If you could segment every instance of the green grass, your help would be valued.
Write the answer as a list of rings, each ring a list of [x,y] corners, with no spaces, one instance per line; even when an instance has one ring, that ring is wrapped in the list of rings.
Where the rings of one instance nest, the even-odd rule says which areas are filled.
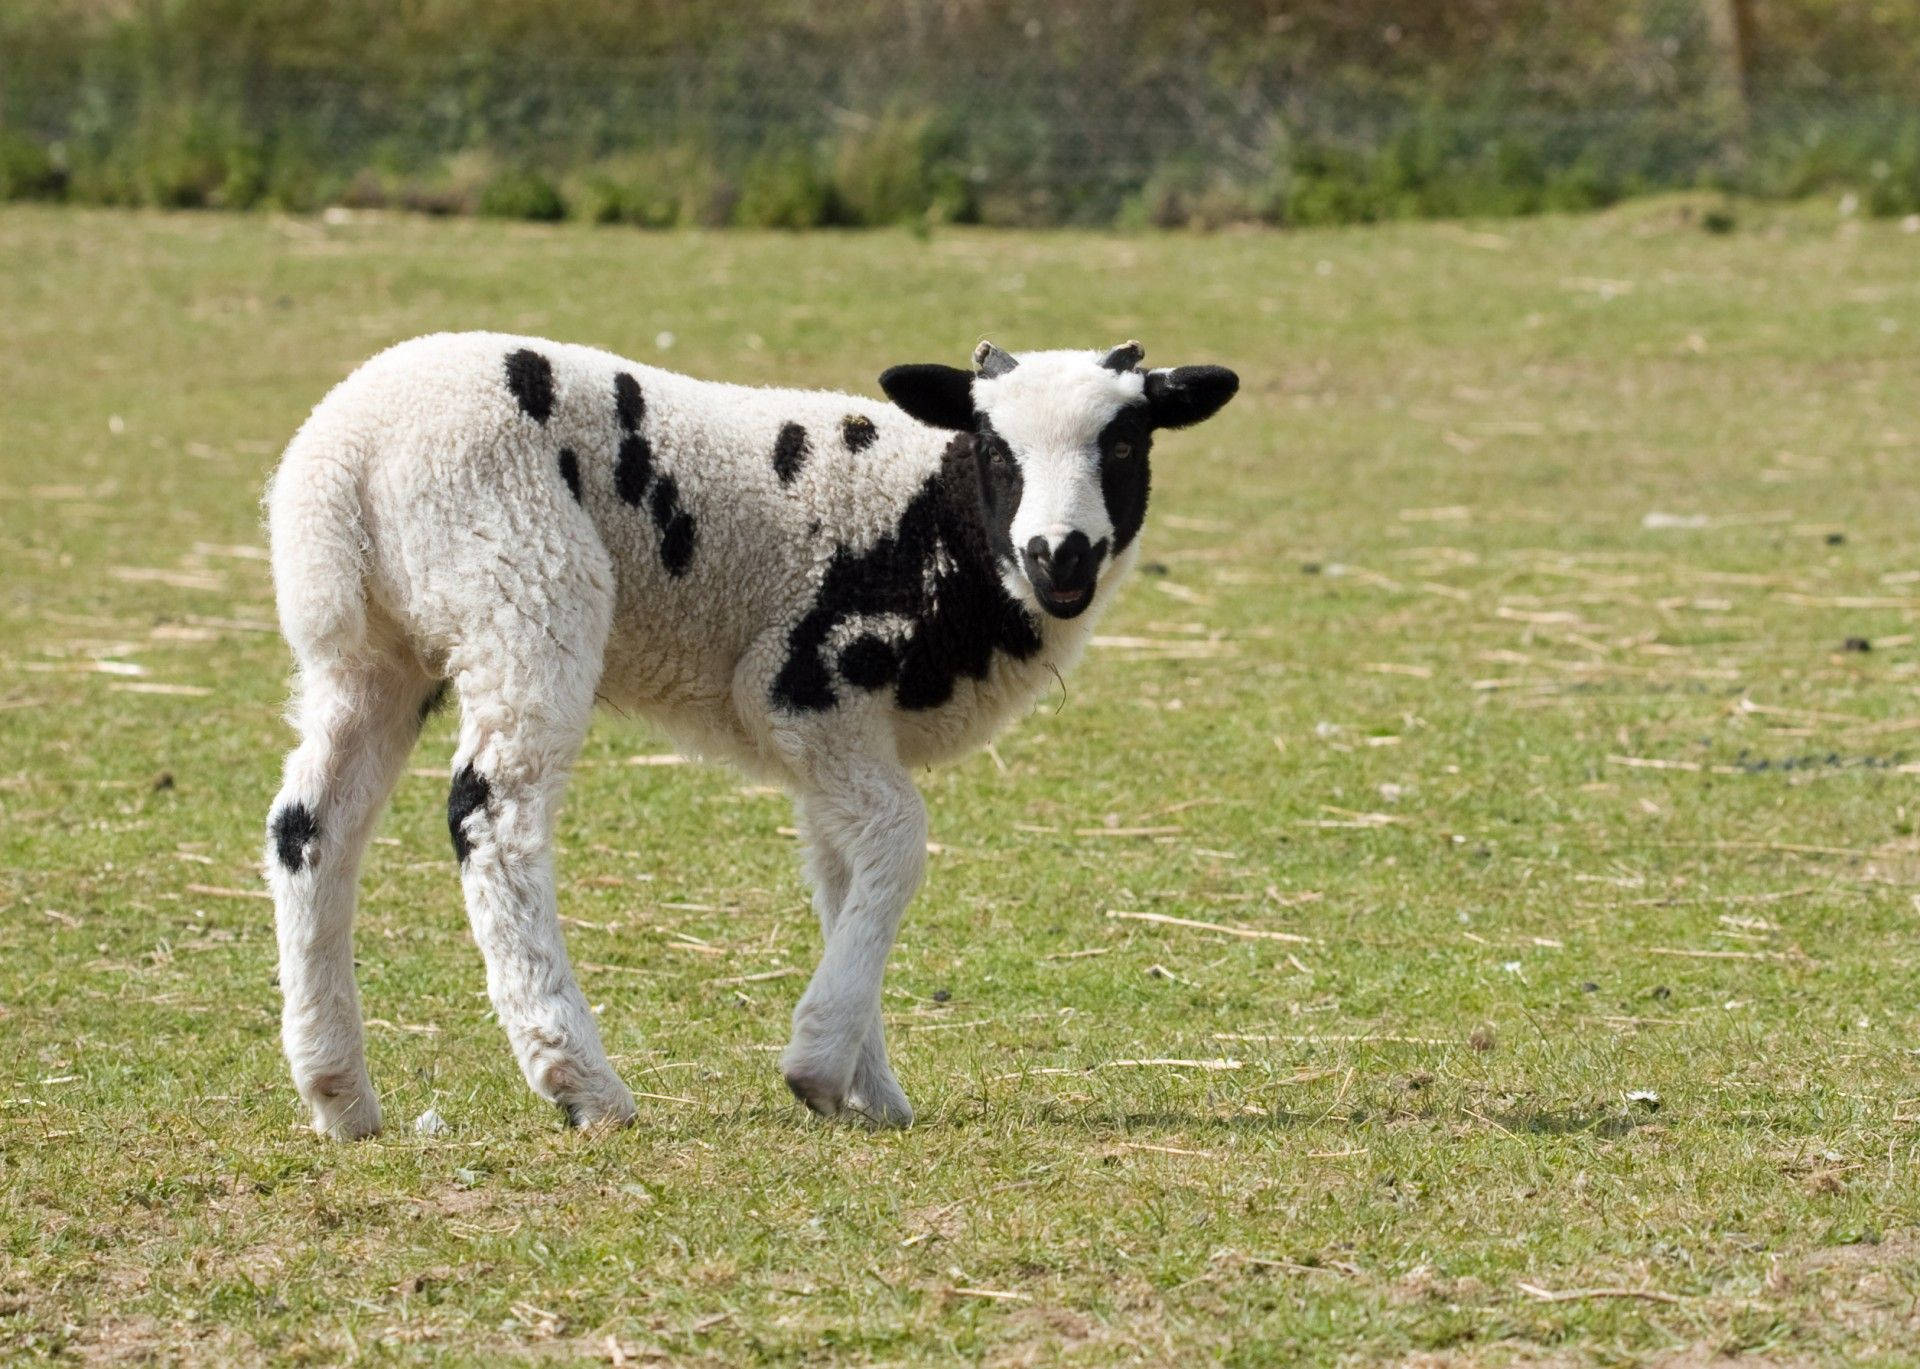
[[[1797,1363],[1912,1362],[1920,1324],[1920,975],[1916,974],[1920,556],[1920,238],[1813,209],[1739,208],[1736,232],[1710,236],[1683,203],[1655,200],[1596,217],[1277,235],[668,235],[472,222],[0,211],[0,1278],[0,1348],[65,1360],[487,1362],[654,1356],[677,1362],[1703,1364],[1718,1353]],[[1246,385],[1220,420],[1159,445],[1145,567],[1066,689],[985,756],[925,777],[937,853],[890,975],[889,1034],[920,1121],[904,1135],[822,1125],[797,1111],[772,1068],[790,1007],[815,952],[783,801],[720,770],[626,764],[666,748],[642,723],[607,716],[593,730],[561,829],[562,901],[575,960],[643,1114],[625,1134],[571,1135],[526,1091],[488,1011],[441,819],[450,723],[433,723],[367,865],[357,952],[389,1137],[345,1148],[306,1133],[277,1051],[272,932],[254,862],[288,732],[256,497],[280,445],[332,382],[391,340],[461,326],[549,333],[713,377],[860,388],[895,361],[961,359],[983,331],[1010,348],[1146,340],[1151,361],[1230,363]],[[1302,944],[1108,917],[1112,909],[1300,935]],[[429,1106],[454,1128],[430,1141],[407,1128]],[[1232,1069],[1118,1062],[1227,1059]]]

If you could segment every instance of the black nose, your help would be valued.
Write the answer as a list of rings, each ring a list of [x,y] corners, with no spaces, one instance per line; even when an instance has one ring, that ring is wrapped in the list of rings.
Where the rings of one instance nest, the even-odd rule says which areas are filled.
[[[1032,564],[1045,568],[1050,585],[1059,589],[1080,588],[1085,572],[1093,568],[1090,541],[1083,532],[1077,530],[1068,534],[1057,547],[1049,548],[1045,537],[1035,536],[1029,542],[1025,551]]]

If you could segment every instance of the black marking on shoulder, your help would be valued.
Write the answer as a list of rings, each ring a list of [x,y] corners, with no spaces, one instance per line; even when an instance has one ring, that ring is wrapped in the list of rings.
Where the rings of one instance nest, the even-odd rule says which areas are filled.
[[[878,436],[877,428],[871,419],[863,415],[849,414],[842,420],[842,434],[844,443],[849,451],[857,453],[872,445]]]
[[[319,829],[315,816],[305,804],[296,801],[281,809],[274,815],[271,826],[277,856],[284,869],[296,873],[308,865],[309,848],[319,839]]]
[[[645,411],[644,397],[637,381],[630,373],[620,372],[615,378],[616,417],[622,432],[633,433],[639,430]]]
[[[544,424],[551,415],[554,401],[554,388],[551,364],[545,356],[530,349],[523,348],[507,355],[505,362],[507,384],[522,410],[531,418]]]
[[[558,467],[561,476],[576,503],[582,501],[582,491],[578,459],[573,449],[562,447],[558,454]]]
[[[437,682],[430,693],[422,701],[418,715],[419,721],[422,725],[446,704],[449,692],[449,682],[443,679]]]
[[[1023,661],[1039,651],[1042,642],[1034,616],[1005,591],[989,530],[985,479],[974,434],[962,433],[947,445],[940,471],[929,477],[902,512],[894,530],[863,553],[838,548],[829,562],[811,607],[789,633],[787,657],[770,688],[773,705],[794,712],[824,711],[839,701],[825,649],[837,626],[861,617],[900,616],[911,626],[896,646],[862,633],[834,662],[848,683],[871,689],[893,683],[895,701],[906,710],[925,710],[947,703],[959,678],[985,679],[997,651]],[[891,668],[880,659],[882,649],[891,659]]]
[[[490,786],[485,778],[468,763],[455,775],[450,789],[448,803],[448,824],[454,850],[458,861],[464,865],[472,849],[472,841],[465,829],[466,820],[475,812],[485,810],[490,799]]]
[[[898,673],[899,663],[893,645],[877,635],[869,633],[858,636],[841,649],[838,661],[839,673],[850,685],[866,690],[877,690],[893,682]]]
[[[798,423],[789,422],[784,424],[777,435],[772,458],[775,471],[782,485],[790,484],[797,476],[809,456],[809,444],[806,429]]]
[[[653,472],[653,455],[651,445],[645,437],[637,433],[630,433],[622,441],[617,454],[614,475],[616,491],[621,499],[631,506],[637,507],[643,500]]]

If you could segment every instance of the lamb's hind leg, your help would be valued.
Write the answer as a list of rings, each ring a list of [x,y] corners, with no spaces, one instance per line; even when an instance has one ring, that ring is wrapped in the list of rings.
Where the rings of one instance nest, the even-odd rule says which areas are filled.
[[[527,1081],[536,1093],[559,1106],[570,1125],[627,1124],[635,1115],[633,1098],[606,1058],[594,1019],[569,963],[557,916],[551,835],[572,763],[585,733],[592,704],[592,674],[557,663],[553,678],[531,693],[476,671],[456,679],[464,717],[447,812],[473,933],[486,961],[489,994]]]
[[[362,1024],[354,976],[351,937],[360,859],[377,818],[417,735],[422,703],[432,686],[417,666],[396,656],[378,661],[309,663],[302,672],[295,718],[303,739],[286,761],[284,783],[271,811],[265,864],[276,907],[283,1042],[297,1089],[312,1110],[315,1129],[337,1139],[356,1139],[378,1132],[382,1114],[365,1065]]]
[[[884,1125],[907,1125],[913,1114],[886,1060],[880,1009],[884,971],[901,916],[919,886],[924,869],[926,825],[924,806],[905,769],[891,759],[812,753],[806,766],[804,809],[812,835],[816,872],[834,873],[833,861],[841,862],[846,878],[845,892],[830,928],[822,961],[794,1013],[794,1035],[782,1058],[782,1071],[793,1092],[814,1111],[830,1116],[847,1111]],[[832,853],[823,863],[820,847]]]
[[[853,870],[845,853],[834,842],[841,833],[842,825],[833,819],[831,809],[820,813],[821,801],[802,798],[797,805],[807,873],[813,892],[813,905],[825,941],[830,942],[853,883]],[[847,1101],[847,1109],[887,1125],[907,1126],[913,1121],[913,1110],[888,1060],[881,1002],[877,1001],[862,1041]]]

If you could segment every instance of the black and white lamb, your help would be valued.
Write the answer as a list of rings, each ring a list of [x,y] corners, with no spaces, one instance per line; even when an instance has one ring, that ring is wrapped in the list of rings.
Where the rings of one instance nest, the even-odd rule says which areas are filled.
[[[815,1112],[905,1126],[913,1114],[887,1059],[881,1013],[882,974],[903,912],[923,878],[927,818],[910,770],[970,753],[1027,710],[1085,647],[1093,621],[1137,556],[1154,433],[1207,419],[1236,393],[1237,376],[1216,366],[1142,370],[1140,346],[1013,355],[982,342],[972,371],[937,365],[896,366],[879,379],[893,406],[849,395],[710,384],[579,346],[490,334],[444,334],[412,340],[371,359],[323,400],[290,443],[267,496],[278,613],[298,669],[292,718],[300,734],[270,814],[267,865],[276,907],[285,1052],[318,1131],[342,1139],[376,1133],[382,1114],[366,1068],[350,938],[360,856],[430,709],[450,681],[462,715],[447,816],[492,1002],[531,1087],[576,1125],[630,1122],[634,1098],[610,1065],[568,959],[557,917],[551,842],[555,814],[596,700],[654,719],[687,750],[731,759],[793,792],[826,950],[796,1009],[781,1068],[790,1089]]]

